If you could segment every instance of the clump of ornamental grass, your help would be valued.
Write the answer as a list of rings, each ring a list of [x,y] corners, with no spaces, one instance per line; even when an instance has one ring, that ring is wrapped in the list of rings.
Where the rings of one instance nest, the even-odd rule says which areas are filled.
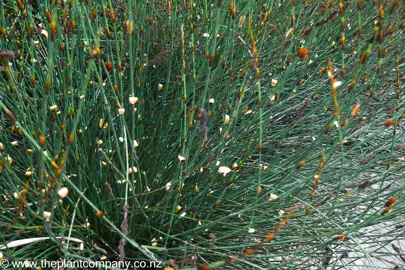
[[[403,129],[404,105],[404,2],[399,0],[379,1],[173,1],[43,1],[0,1],[0,216],[1,256],[9,260],[155,260],[170,268],[326,268],[383,265],[387,267],[404,267],[403,248],[396,241],[404,239],[405,158]]]

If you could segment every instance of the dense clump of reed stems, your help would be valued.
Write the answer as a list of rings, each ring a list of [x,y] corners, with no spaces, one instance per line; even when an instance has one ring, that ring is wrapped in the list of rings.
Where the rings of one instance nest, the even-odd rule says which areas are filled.
[[[178,0],[120,1],[52,0],[48,1],[0,0],[0,237],[3,245],[16,240],[48,236],[49,241],[28,244],[13,248],[2,247],[1,255],[8,260],[72,259],[101,260],[160,260],[164,266],[179,268],[294,268],[351,267],[376,258],[391,268],[405,262],[395,259],[403,250],[395,246],[398,252],[386,249],[392,241],[404,238],[405,161],[403,128],[404,106],[404,0],[378,1],[208,1]],[[75,244],[70,238],[82,240],[83,249]]]

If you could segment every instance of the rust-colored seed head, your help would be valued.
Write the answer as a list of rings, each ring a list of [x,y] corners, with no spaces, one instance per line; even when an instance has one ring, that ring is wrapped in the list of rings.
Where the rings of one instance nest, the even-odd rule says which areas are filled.
[[[361,121],[365,121],[367,119],[365,117],[361,116],[357,118],[359,119],[357,120]]]
[[[361,28],[357,28],[356,31],[356,36],[359,38],[361,34]]]
[[[113,10],[110,11],[110,16],[112,21],[115,22],[116,18],[115,19],[115,14]]]
[[[51,35],[52,38],[54,38],[56,34],[56,29],[57,27],[56,22],[57,21],[53,20],[50,25]]]
[[[239,100],[243,98],[244,94],[244,92],[240,90],[238,92],[238,96]]]
[[[291,18],[291,24],[294,25],[295,23],[295,19],[296,19],[294,15],[292,15]]]
[[[233,1],[231,1],[229,5],[230,13],[233,19],[235,19],[236,15],[236,9]]]
[[[342,34],[341,41],[342,48],[346,42],[345,36],[343,32]]]
[[[296,169],[300,169],[301,168],[306,164],[306,160],[304,160],[300,162],[296,168]]]
[[[368,55],[369,55],[371,51],[370,50],[366,50],[362,55],[359,62],[360,64],[364,64],[366,60]]]
[[[358,111],[360,107],[360,105],[358,102],[353,108],[351,114],[352,117],[355,118]]]
[[[346,126],[348,123],[348,119],[345,119],[342,124],[342,127]]]
[[[395,120],[391,119],[390,119],[386,121],[384,125],[386,126],[384,127],[387,127],[395,125]]]
[[[17,0],[17,5],[18,7],[22,12],[23,8],[22,0]]]
[[[92,20],[93,21],[96,19],[97,15],[97,11],[94,9],[92,13],[91,12],[90,17]]]
[[[29,25],[30,35],[32,36],[34,32],[34,25],[32,24]]]
[[[209,63],[211,67],[215,58],[215,56],[212,52],[209,56]]]
[[[99,218],[102,218],[104,215],[105,214],[101,211],[97,211],[95,215]]]
[[[46,15],[48,22],[51,22],[51,14],[49,10],[46,10]]]
[[[49,80],[47,80],[45,84],[45,89],[46,93],[48,93],[51,87],[51,81]]]
[[[74,133],[71,133],[69,136],[68,140],[70,144],[72,144],[74,140]]]
[[[395,197],[391,197],[386,201],[385,206],[385,207],[389,207],[393,205],[397,200],[397,198]]]
[[[6,110],[6,113],[8,116],[12,121],[12,122],[16,122],[17,121],[14,115],[13,114],[10,110]]]
[[[344,233],[341,234],[333,238],[333,240],[341,240],[345,239],[346,235],[345,237]]]
[[[297,54],[300,58],[304,59],[306,58],[308,53],[309,53],[309,50],[304,48],[300,48],[297,52]]]
[[[134,30],[134,22],[129,20],[126,23],[126,31],[128,35],[132,35],[132,34]]]
[[[43,147],[44,147],[45,143],[46,143],[46,139],[44,135],[41,135],[39,140],[40,142],[40,146]]]
[[[111,63],[110,61],[106,63],[106,67],[109,72],[111,72],[113,70],[113,66],[112,61]]]
[[[37,84],[37,79],[36,81],[34,74],[31,78],[31,82],[32,86],[35,86],[36,82]]]
[[[62,169],[64,168],[60,167],[58,169],[57,167],[55,174],[55,178],[58,178],[62,172]]]
[[[399,3],[399,1],[397,0],[395,0],[392,5],[390,9],[389,14],[393,14],[392,13],[395,9]]]
[[[210,266],[206,264],[201,266],[200,266],[196,269],[201,270],[209,270],[210,268]]]
[[[361,11],[362,9],[361,4],[361,0],[357,0],[357,7],[358,11]]]

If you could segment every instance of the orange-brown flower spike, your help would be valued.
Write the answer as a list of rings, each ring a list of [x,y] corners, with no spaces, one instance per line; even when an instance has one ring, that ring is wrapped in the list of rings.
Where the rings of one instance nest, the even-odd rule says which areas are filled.
[[[104,215],[105,214],[101,211],[97,211],[95,214],[98,218],[102,218]]]
[[[399,0],[395,0],[392,5],[390,9],[389,14],[393,14],[392,13],[395,9],[399,3]]]
[[[110,13],[110,17],[113,22],[115,22],[116,21],[115,14],[113,10],[111,10]]]
[[[397,198],[395,197],[391,197],[386,201],[385,206],[386,207],[391,207],[397,200]]]
[[[113,70],[113,66],[112,62],[107,62],[106,65],[107,70],[110,72]]]
[[[361,11],[362,9],[361,4],[361,0],[357,0],[357,7],[358,11]]]
[[[12,122],[16,122],[17,121],[15,117],[11,111],[7,109],[6,111],[5,111],[7,115],[11,120]]]
[[[111,37],[111,33],[108,26],[104,28],[106,29],[105,30],[107,37],[111,38],[109,37]]]
[[[253,34],[252,25],[252,18],[249,18],[248,25],[248,29],[249,37],[250,37],[253,49],[254,62],[253,60],[252,63],[254,66],[256,73],[257,78],[260,79],[261,75],[260,74],[258,55],[256,45],[255,39]]]
[[[358,102],[353,108],[351,112],[351,116],[354,118],[355,118],[358,111],[360,107],[360,105]]]
[[[342,123],[342,127],[344,127],[348,124],[349,120],[347,119],[345,119]]]
[[[346,235],[345,237],[344,233],[341,234],[333,238],[333,240],[342,240],[346,238]]]
[[[395,125],[395,120],[391,119],[388,120],[384,123],[385,127],[389,127]]]
[[[365,121],[367,119],[365,117],[361,116],[357,118],[359,119],[357,120],[361,121]]]
[[[50,21],[51,23],[51,14],[49,10],[46,10],[45,15],[46,13],[46,17],[49,23]]]
[[[23,7],[22,0],[17,0],[17,5],[20,10],[23,11]]]
[[[46,143],[46,139],[45,136],[41,135],[39,140],[40,142],[40,146],[43,147],[44,147],[45,143]]]
[[[52,21],[50,25],[51,38],[54,39],[55,39],[57,29],[55,28],[57,28],[57,24],[55,20],[52,20]]]
[[[306,160],[304,160],[300,162],[296,168],[296,169],[300,169],[301,168],[306,164]]]
[[[371,52],[368,48],[362,55],[360,59],[359,64],[364,64],[368,56]]]
[[[73,143],[75,135],[74,133],[71,133],[68,138],[68,141],[71,145]]]
[[[128,35],[132,35],[132,34],[134,30],[134,22],[129,20],[127,20],[125,30],[126,28],[126,31]]]
[[[233,19],[237,18],[236,17],[236,9],[235,5],[233,1],[231,1],[229,5],[230,13]]]
[[[297,52],[297,54],[300,58],[305,59],[306,59],[309,52],[309,50],[304,48],[300,48]]]
[[[293,15],[291,17],[291,25],[294,26],[295,24],[296,17]]]

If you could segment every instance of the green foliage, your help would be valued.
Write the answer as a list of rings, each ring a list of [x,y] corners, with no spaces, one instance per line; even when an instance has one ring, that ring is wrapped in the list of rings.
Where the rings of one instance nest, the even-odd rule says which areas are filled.
[[[247,1],[121,1],[101,0],[37,1],[0,1],[0,131],[0,211],[1,241],[6,244],[13,240],[49,236],[51,240],[3,250],[4,257],[12,260],[79,259],[97,260],[104,254],[111,260],[155,259],[179,268],[212,267],[247,268],[350,267],[375,257],[392,267],[399,262],[386,256],[398,255],[384,249],[394,240],[403,239],[405,186],[402,118],[404,114],[404,1]],[[74,243],[55,239],[60,236],[77,238],[85,242],[83,251]],[[200,129],[206,127],[200,116],[206,111],[207,138],[200,137]],[[57,191],[66,186],[69,194],[61,200]],[[385,226],[388,231],[381,231],[375,226]],[[43,216],[51,212],[49,221]],[[229,167],[230,173],[220,173]]]

